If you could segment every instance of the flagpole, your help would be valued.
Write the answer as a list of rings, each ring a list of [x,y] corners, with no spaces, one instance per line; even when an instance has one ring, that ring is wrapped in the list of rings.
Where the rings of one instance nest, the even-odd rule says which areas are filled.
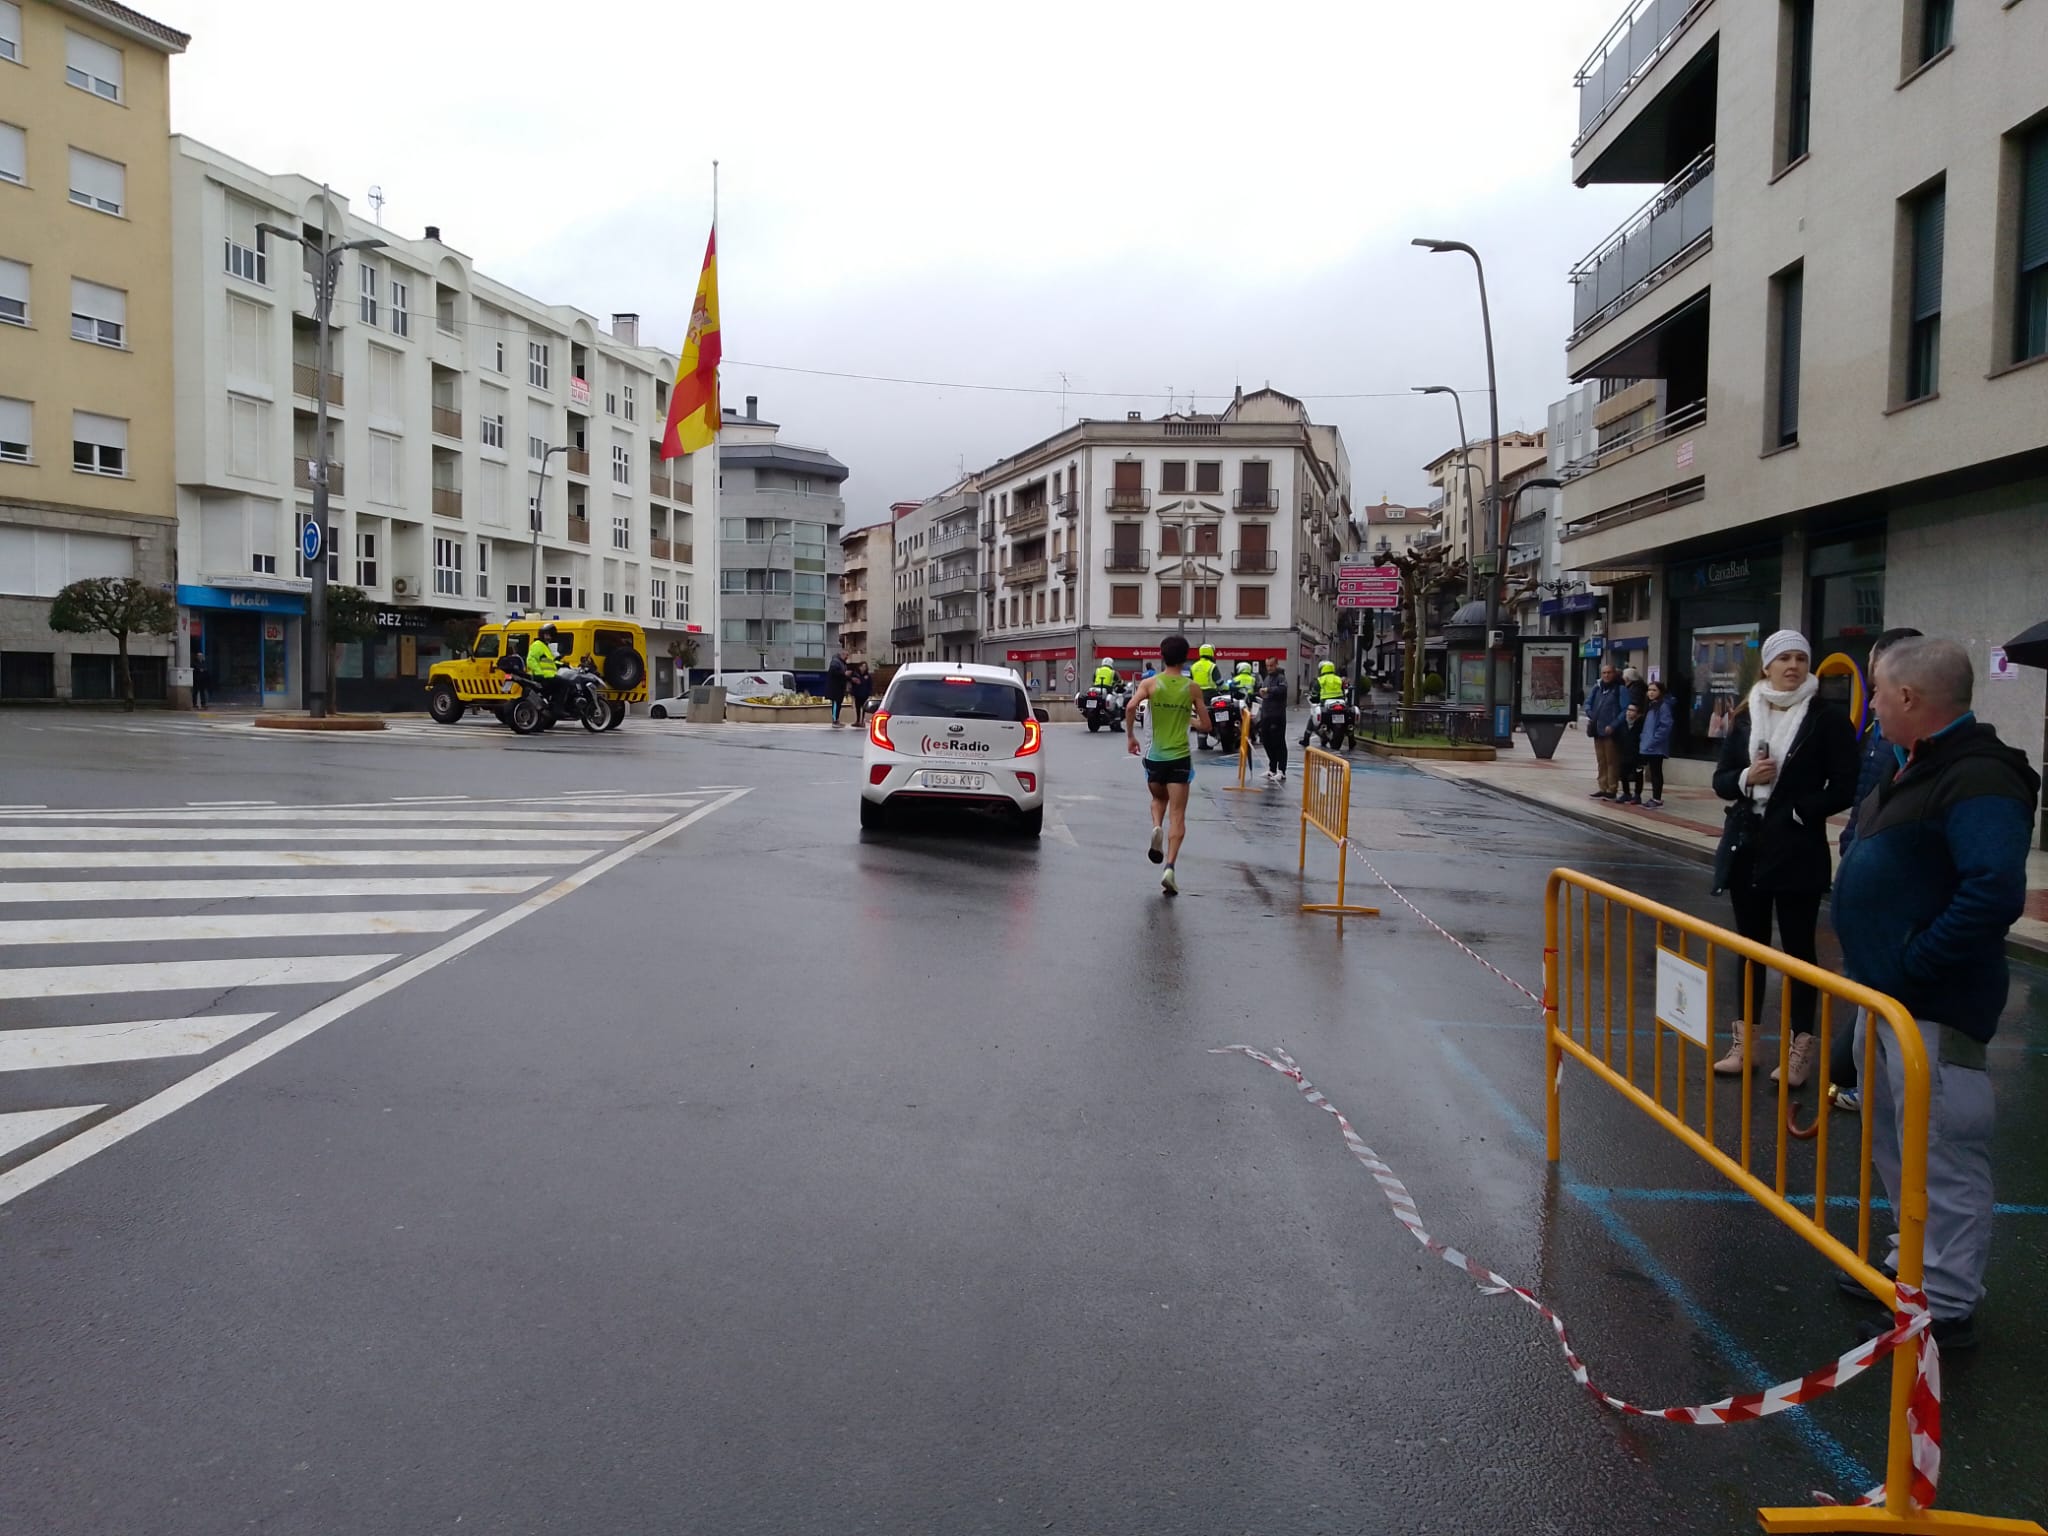
[[[722,625],[720,600],[722,524],[720,516],[720,453],[718,435],[722,430],[723,414],[720,372],[715,368],[712,406],[715,413],[711,446],[711,475],[710,526],[706,543],[710,552],[710,601],[712,674],[714,678],[722,674]],[[712,240],[714,248],[718,216],[718,160],[712,160],[713,199]]]

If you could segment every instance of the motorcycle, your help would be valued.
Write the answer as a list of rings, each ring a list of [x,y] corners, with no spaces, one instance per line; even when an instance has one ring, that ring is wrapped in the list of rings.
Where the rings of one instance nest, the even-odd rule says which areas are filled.
[[[522,669],[509,673],[520,686],[520,694],[505,712],[506,722],[516,734],[529,735],[549,729],[560,720],[578,719],[586,730],[595,733],[606,729],[610,719],[610,708],[603,694],[603,680],[593,667],[563,665],[555,675],[556,689],[551,692],[545,680],[533,678]]]
[[[1342,697],[1319,702],[1315,710],[1314,728],[1324,748],[1331,751],[1344,751],[1351,745],[1353,740],[1353,727],[1351,711],[1347,702]]]
[[[1233,693],[1221,693],[1211,698],[1210,711],[1218,750],[1225,753],[1237,753],[1245,724],[1243,702]]]
[[[1122,726],[1125,709],[1126,698],[1122,689],[1091,685],[1077,700],[1090,734],[1106,727],[1116,730]]]

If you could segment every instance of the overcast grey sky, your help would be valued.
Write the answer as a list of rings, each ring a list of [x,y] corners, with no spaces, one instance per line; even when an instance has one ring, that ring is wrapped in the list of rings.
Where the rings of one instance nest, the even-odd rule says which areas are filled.
[[[722,161],[721,290],[728,406],[752,392],[791,439],[828,448],[848,464],[851,524],[1058,430],[1064,371],[1067,419],[1165,409],[1167,390],[1214,409],[1236,383],[1287,389],[1345,432],[1360,500],[1425,498],[1421,466],[1456,438],[1447,400],[1351,398],[1436,381],[1467,388],[1468,426],[1483,432],[1485,366],[1470,261],[1411,249],[1414,234],[1470,240],[1488,258],[1505,427],[1538,427],[1562,390],[1569,268],[1647,195],[1647,188],[1572,189],[1573,71],[1619,13],[1623,0],[1327,0],[1324,4],[942,3],[703,5],[644,0],[458,5],[442,0],[141,0],[194,39],[174,68],[173,126],[267,170],[326,178],[367,215],[367,187],[383,187],[385,225],[410,236],[431,222],[496,279],[599,315],[639,310],[645,335],[675,347],[690,304],[710,212],[710,159]],[[863,382],[768,370],[767,365],[1051,390],[1038,396]]]

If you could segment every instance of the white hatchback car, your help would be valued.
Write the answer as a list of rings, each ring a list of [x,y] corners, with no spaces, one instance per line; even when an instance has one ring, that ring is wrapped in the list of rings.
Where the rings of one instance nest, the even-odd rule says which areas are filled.
[[[1034,709],[1020,676],[1010,669],[976,664],[918,662],[900,667],[870,721],[863,756],[861,825],[872,830],[885,824],[891,812],[923,804],[950,804],[1009,812],[1023,836],[1037,837],[1042,829],[1045,782],[1042,723],[1045,711]]]

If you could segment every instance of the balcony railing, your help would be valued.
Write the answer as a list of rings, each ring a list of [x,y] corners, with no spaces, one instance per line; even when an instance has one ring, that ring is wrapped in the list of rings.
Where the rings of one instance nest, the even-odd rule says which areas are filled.
[[[294,483],[297,488],[309,490],[313,488],[311,457],[302,455],[294,460]],[[333,496],[343,496],[345,483],[344,467],[338,463],[330,462],[326,467],[329,494]]]
[[[591,539],[590,521],[586,518],[572,517],[568,521],[568,538],[570,542],[588,545]]]
[[[1574,345],[1601,323],[1673,274],[1710,244],[1713,224],[1714,149],[1708,148],[1572,270],[1575,324],[1566,345]]]
[[[1076,552],[1070,548],[1057,556],[1053,563],[1056,570],[1062,579],[1070,582],[1078,576],[1078,557]]]
[[[432,408],[432,430],[434,434],[457,440],[462,438],[462,416],[459,410],[435,404]]]
[[[1130,548],[1120,549],[1112,547],[1104,551],[1104,568],[1109,573],[1141,573],[1149,570],[1151,559],[1151,550],[1143,548]]]
[[[1580,132],[1571,149],[1575,153],[1696,17],[1705,10],[1712,0],[1628,0],[1621,16],[1581,68],[1575,80],[1579,93]]]
[[[891,643],[899,645],[915,643],[921,641],[924,636],[924,626],[922,621],[916,621],[894,626],[891,631]]]
[[[1652,492],[1636,499],[1603,509],[1563,525],[1560,538],[1567,542],[1613,527],[1632,522],[1702,500],[1704,496],[1704,477],[1696,477],[1681,484]]]
[[[564,455],[568,472],[588,477],[589,473],[589,455],[587,450],[571,448]]]
[[[462,492],[459,488],[441,487],[433,487],[432,498],[432,509],[435,515],[453,519],[460,519],[462,515]]]
[[[930,548],[932,558],[939,558],[949,554],[967,551],[975,548],[980,541],[979,529],[971,525],[963,529],[954,530],[934,538]]]
[[[1233,504],[1236,510],[1246,512],[1276,512],[1279,504],[1277,492],[1270,487],[1262,488],[1247,488],[1238,488],[1233,494]]]
[[[956,634],[973,631],[977,626],[977,614],[971,605],[966,607],[942,608],[937,611],[932,621],[932,629],[939,634]]]
[[[1151,491],[1146,487],[1122,488],[1112,486],[1105,490],[1105,506],[1112,511],[1143,511],[1149,509],[1151,502]]]
[[[672,546],[669,539],[656,535],[650,535],[649,544],[649,553],[651,557],[665,560],[672,558]]]
[[[1276,572],[1278,563],[1277,554],[1274,550],[1250,550],[1241,549],[1232,551],[1230,564],[1233,574],[1270,574]]]
[[[673,483],[671,475],[660,468],[650,468],[648,480],[649,491],[651,495],[665,499],[671,499]]]
[[[317,399],[319,369],[314,365],[294,362],[293,367],[293,387],[295,395],[309,399]],[[343,375],[330,369],[326,381],[326,397],[331,406],[344,404]]]
[[[933,578],[926,587],[928,595],[935,598],[948,595],[976,591],[979,585],[979,573],[971,569],[950,573]]]
[[[1050,505],[1055,515],[1070,520],[1078,517],[1079,507],[1079,498],[1075,492],[1069,491],[1051,497]]]
[[[694,564],[694,549],[691,543],[675,541],[672,544],[672,557],[676,563],[687,565]]]
[[[1706,401],[1699,401],[1612,439],[1603,438],[1594,452],[1566,464],[1559,473],[1559,479],[1569,482],[1704,424],[1707,412]]]
[[[1214,421],[1167,421],[1163,423],[1164,436],[1171,438],[1221,437],[1221,423]]]
[[[1047,525],[1049,513],[1046,503],[1039,502],[1017,507],[1004,520],[1004,529],[1013,535],[1019,535],[1043,528]]]
[[[996,576],[993,570],[981,572],[979,577],[980,591],[985,595],[993,594],[996,589]]]
[[[1027,585],[1044,581],[1048,573],[1047,561],[1043,558],[1028,560],[1014,561],[1003,569],[1004,582],[1009,585]]]

